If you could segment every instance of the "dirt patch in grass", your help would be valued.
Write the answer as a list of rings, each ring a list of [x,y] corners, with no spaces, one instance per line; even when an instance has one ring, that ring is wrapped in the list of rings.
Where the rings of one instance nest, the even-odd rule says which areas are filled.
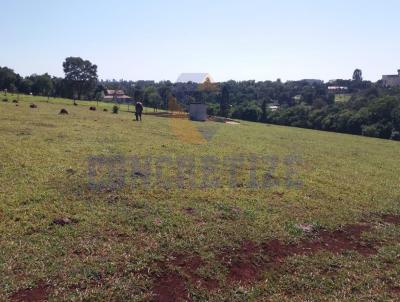
[[[191,215],[197,214],[196,213],[196,209],[189,207],[188,208],[184,208],[183,210],[186,214]]]
[[[57,218],[53,219],[52,224],[54,225],[58,225],[62,226],[67,225],[74,224],[78,223],[78,220],[73,218],[63,217],[59,217],[61,218]]]
[[[316,239],[302,241],[298,244],[287,245],[289,255],[299,254],[308,255],[314,254],[315,252],[322,251],[328,251],[334,253],[340,253],[346,251],[355,251],[365,256],[376,254],[377,252],[376,246],[379,246],[379,242],[368,242],[362,239],[361,237],[364,232],[371,230],[371,225],[363,224],[353,224],[355,225],[350,225],[338,230],[332,231],[322,230],[316,233]]]
[[[199,268],[204,266],[203,260],[198,255],[190,255],[176,254],[172,256],[172,260],[160,262],[158,266],[162,273],[155,278],[153,290],[154,296],[154,301],[159,302],[182,301],[192,301],[187,289],[189,284],[206,289],[210,291],[217,289],[219,285],[218,281],[210,278],[205,278],[199,275],[197,271]]]
[[[196,271],[205,264],[204,263],[200,256],[195,255],[195,256],[176,255],[174,260],[171,262],[175,267],[179,267],[182,272],[186,278],[191,284],[195,284],[196,286],[205,288],[208,290],[212,290],[218,288],[218,281],[208,278],[202,278]]]
[[[385,222],[391,224],[400,225],[400,215],[390,214],[383,214],[382,216],[381,214],[381,219]]]
[[[400,287],[393,287],[389,290],[396,296],[400,296]]]
[[[283,197],[285,193],[283,192],[274,192],[273,195],[278,196],[276,197],[282,198]]]
[[[244,241],[238,248],[230,247],[224,249],[217,254],[217,258],[227,269],[226,281],[228,285],[243,284],[251,284],[261,279],[262,273],[268,270],[276,270],[285,262],[286,258],[297,255],[311,256],[319,252],[329,252],[336,254],[351,251],[356,252],[365,257],[377,254],[378,248],[382,245],[381,241],[364,239],[363,234],[372,230],[374,224],[366,223],[348,225],[334,231],[322,229],[316,230],[297,243],[285,243],[277,239],[259,244],[252,241]],[[154,277],[154,283],[153,292],[155,296],[154,301],[191,301],[188,291],[188,286],[191,285],[212,291],[219,289],[220,285],[219,281],[201,276],[198,272],[205,264],[201,257],[176,254],[159,264],[160,275]],[[398,224],[398,216],[388,214],[381,217],[389,224]],[[190,207],[182,210],[191,213]]]
[[[264,265],[260,262],[261,247],[255,243],[251,241],[245,241],[242,245],[238,250],[225,250],[221,255],[221,262],[225,264],[228,268],[228,274],[227,279],[229,283],[235,282],[239,282],[248,283],[252,282],[256,280],[260,272],[264,269]]]
[[[188,301],[192,301],[188,299],[188,291],[186,287],[184,279],[176,272],[170,272],[164,274],[157,278],[155,286],[153,288],[154,297],[153,301],[155,302]]]
[[[372,227],[366,224],[354,224],[335,231],[320,230],[313,234],[313,237],[305,239],[297,243],[287,244],[277,239],[259,245],[252,242],[244,242],[240,248],[236,250],[224,251],[221,255],[221,262],[227,266],[228,270],[227,280],[232,283],[238,282],[243,283],[250,283],[258,280],[262,272],[269,268],[273,268],[283,263],[287,257],[298,255],[303,255],[310,256],[321,251],[328,251],[336,254],[348,251],[354,251],[366,257],[377,253],[377,248],[381,244],[378,242],[365,241],[362,237],[363,233],[369,231]]]
[[[50,288],[51,287],[43,282],[40,282],[36,287],[28,289],[23,289],[18,291],[12,295],[11,294],[10,300],[16,302],[38,302],[47,301],[48,299],[49,292]]]

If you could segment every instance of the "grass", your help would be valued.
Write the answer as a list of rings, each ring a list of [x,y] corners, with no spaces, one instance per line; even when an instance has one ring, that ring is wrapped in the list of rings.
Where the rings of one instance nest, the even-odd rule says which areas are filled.
[[[21,96],[18,106],[10,102],[14,97],[9,97],[9,103],[0,102],[0,276],[0,300],[17,299],[22,290],[31,288],[39,290],[40,284],[47,284],[43,291],[50,301],[166,301],[155,295],[168,287],[175,288],[194,301],[334,301],[385,301],[398,299],[400,272],[398,265],[400,229],[398,225],[383,223],[380,215],[384,213],[400,214],[399,159],[400,149],[398,142],[340,134],[246,122],[236,125],[209,122],[203,123],[145,115],[142,122],[134,122],[132,113],[111,114],[112,104],[100,103],[99,107],[111,108],[108,112],[88,110],[89,102],[80,102],[74,107],[71,100],[55,99],[46,100],[39,97]],[[286,257],[282,263],[261,269],[256,280],[249,278],[234,283],[229,280],[231,264],[248,258],[239,248],[246,242],[261,244],[277,239],[286,244],[297,244],[310,236],[296,226],[301,223],[330,231],[348,225],[368,222],[372,227],[372,231],[362,235],[366,242],[380,242],[377,253],[368,256],[349,250],[337,254],[327,251]],[[225,158],[261,156],[266,160],[255,168],[258,176],[270,168],[272,158],[276,158],[277,166],[272,172],[276,187],[255,189],[247,187],[249,167],[246,161],[238,171],[236,184],[229,186],[230,166],[219,163],[218,168],[204,174],[220,178],[221,186],[201,188],[203,174],[197,165],[203,157]],[[135,155],[161,160],[163,156],[186,157],[196,161],[196,169],[186,168],[194,174],[195,188],[179,188],[176,181],[177,165],[166,166],[158,176],[154,167],[132,178],[130,158]],[[88,160],[91,156],[125,157],[121,165],[126,171],[124,186],[117,188],[89,189]],[[215,289],[199,285],[200,281],[212,278],[219,284]],[[301,160],[293,165],[292,173],[284,159],[295,154]],[[71,218],[74,222],[63,226],[52,222],[60,218]],[[287,187],[289,177],[302,181],[299,187]],[[194,140],[192,134],[202,133],[208,139]],[[57,115],[61,107],[68,109],[69,115]],[[98,166],[100,180],[108,172]],[[201,258],[201,265],[194,266],[192,257]],[[39,106],[35,109],[28,108],[31,101]],[[220,260],[229,253],[231,261]],[[251,259],[261,261],[263,254]],[[142,181],[151,182],[147,188]],[[185,264],[177,261],[182,256]]]
[[[352,95],[350,94],[336,94],[335,97],[335,102],[345,102],[349,101]]]
[[[73,105],[73,100],[64,98],[52,97],[49,98],[44,96],[39,96],[27,95],[19,94],[21,95],[9,93],[6,96],[4,93],[0,93],[0,99],[2,100],[5,98],[7,98],[9,102],[16,100],[24,102],[39,103],[43,103],[65,105]],[[77,100],[76,103],[82,106],[95,106],[102,110],[106,109],[111,112],[114,105],[114,103],[99,101],[100,102],[89,100]],[[118,104],[121,111],[134,111],[134,105],[122,104]],[[146,107],[144,112],[151,112],[154,110]]]

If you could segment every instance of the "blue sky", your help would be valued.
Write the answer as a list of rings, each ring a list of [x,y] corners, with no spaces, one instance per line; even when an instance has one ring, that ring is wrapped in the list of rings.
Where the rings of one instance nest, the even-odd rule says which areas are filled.
[[[395,73],[400,67],[400,41],[399,37],[400,21],[400,0],[367,1],[363,0],[285,0],[265,1],[205,0],[200,1],[166,0],[116,0],[112,1],[94,0],[11,0],[0,0],[1,25],[0,30],[0,66],[8,66],[23,75],[48,72],[54,75],[63,76],[62,63],[66,56],[80,56],[97,64],[100,77],[104,79],[130,79],[175,80],[180,72],[209,72],[217,81],[254,79],[259,80],[318,78],[325,80],[337,78],[349,78],[355,68],[362,68],[365,79],[378,80],[382,74]]]

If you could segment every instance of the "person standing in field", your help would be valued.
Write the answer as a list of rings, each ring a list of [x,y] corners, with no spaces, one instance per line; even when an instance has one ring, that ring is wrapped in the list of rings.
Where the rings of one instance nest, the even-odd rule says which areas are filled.
[[[140,102],[136,102],[135,109],[136,122],[137,121],[142,120],[141,115],[142,117],[143,108],[143,104]]]

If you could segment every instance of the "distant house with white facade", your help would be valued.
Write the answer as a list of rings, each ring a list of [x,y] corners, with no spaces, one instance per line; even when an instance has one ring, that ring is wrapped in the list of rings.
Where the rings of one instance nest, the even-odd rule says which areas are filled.
[[[400,68],[397,75],[383,75],[382,78],[382,82],[384,86],[389,87],[396,87],[400,86]]]
[[[123,102],[127,102],[132,100],[133,99],[129,96],[125,95],[125,92],[122,90],[105,90],[103,99],[104,101]]]
[[[207,80],[212,83],[214,82],[214,80],[209,73],[182,73],[178,78],[176,82],[179,83],[187,83],[191,82],[193,83],[202,84],[206,82]]]
[[[336,94],[340,94],[347,93],[348,91],[348,87],[344,86],[328,86],[328,91],[331,93]]]
[[[269,105],[268,108],[269,110],[273,112],[277,111],[280,107],[281,106],[277,105],[271,104],[273,105]]]

